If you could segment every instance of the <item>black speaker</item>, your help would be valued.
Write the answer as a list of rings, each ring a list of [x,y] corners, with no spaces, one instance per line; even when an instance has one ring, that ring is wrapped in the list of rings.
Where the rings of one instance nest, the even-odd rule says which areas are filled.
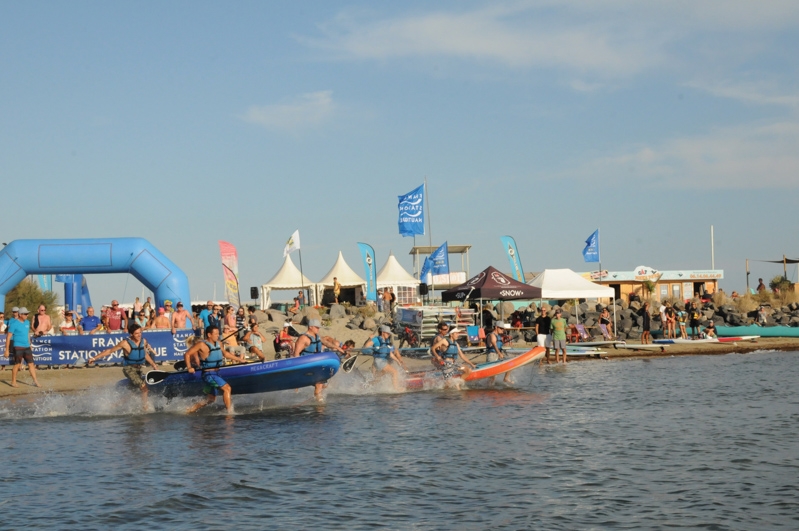
[[[421,283],[419,286],[419,295],[427,295],[428,293],[428,285],[425,283]]]
[[[258,287],[251,287],[250,289],[250,293],[251,299],[257,299],[259,296],[259,292]]]

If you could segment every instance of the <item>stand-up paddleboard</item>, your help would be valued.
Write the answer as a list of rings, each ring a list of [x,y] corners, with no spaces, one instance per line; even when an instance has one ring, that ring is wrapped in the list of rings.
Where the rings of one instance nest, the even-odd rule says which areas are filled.
[[[636,351],[647,351],[656,350],[665,351],[667,344],[637,344],[625,343],[623,344],[614,345],[614,348],[619,349],[631,350]]]
[[[585,342],[567,343],[567,349],[570,347],[582,348],[589,347],[602,347],[613,346],[619,344],[624,344],[624,341],[616,340],[607,340],[603,341],[595,341]]]
[[[340,368],[339,356],[332,351],[273,361],[250,363],[221,367],[218,372],[219,376],[231,385],[233,394],[253,394],[306,387],[329,380]],[[193,373],[187,371],[171,372],[153,370],[146,374],[145,380],[149,390],[168,397],[183,396],[202,396],[204,384],[202,380],[202,371],[198,370]]]
[[[727,337],[721,337],[717,338],[720,343],[734,342],[743,341],[751,341],[753,342],[760,338],[761,336],[752,335],[754,336]]]
[[[505,359],[486,363],[478,364],[476,369],[472,370],[468,376],[462,377],[466,381],[473,381],[491,377],[519,368],[543,357],[546,351],[545,347],[536,347],[518,356],[512,357],[505,357]],[[435,370],[430,371],[416,372],[408,374],[405,383],[407,388],[412,389],[420,388],[443,381],[443,376],[441,371]]]
[[[714,338],[688,339],[677,338],[673,339],[659,339],[653,340],[654,344],[662,345],[673,344],[689,344],[712,343],[719,343],[719,339]]]

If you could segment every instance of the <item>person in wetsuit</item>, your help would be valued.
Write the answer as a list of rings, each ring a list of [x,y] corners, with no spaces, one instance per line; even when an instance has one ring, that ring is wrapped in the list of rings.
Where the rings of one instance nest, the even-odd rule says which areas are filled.
[[[158,368],[149,353],[156,354],[147,341],[142,338],[142,327],[134,323],[128,326],[128,332],[130,337],[107,349],[88,360],[88,364],[92,364],[97,360],[109,356],[114,353],[121,350],[123,357],[123,373],[133,387],[140,389],[145,411],[148,406],[148,391],[143,372],[144,366],[148,365],[157,370]]]
[[[460,390],[461,383],[455,379],[459,376],[467,376],[477,366],[467,359],[457,343],[458,336],[461,331],[457,328],[453,328],[449,332],[448,336],[437,340],[431,349],[431,353],[440,365],[447,386],[453,385]],[[455,360],[459,357],[465,364],[456,365]]]
[[[197,366],[201,369],[204,386],[203,391],[206,395],[205,401],[198,402],[188,409],[187,413],[192,413],[215,402],[217,394],[221,391],[223,396],[223,400],[228,413],[233,413],[231,396],[232,390],[230,385],[219,376],[219,369],[223,366],[225,358],[246,364],[246,359],[233,354],[226,349],[227,345],[223,345],[219,341],[220,331],[218,326],[211,325],[205,329],[205,340],[196,342],[185,354],[184,358],[190,374],[194,373]]]

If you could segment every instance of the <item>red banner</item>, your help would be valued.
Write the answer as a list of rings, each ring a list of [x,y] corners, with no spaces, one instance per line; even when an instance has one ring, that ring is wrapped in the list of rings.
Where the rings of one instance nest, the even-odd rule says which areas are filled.
[[[240,306],[238,275],[238,261],[237,252],[235,246],[227,242],[219,240],[219,244],[225,282],[225,289],[226,297],[230,304],[236,308]]]

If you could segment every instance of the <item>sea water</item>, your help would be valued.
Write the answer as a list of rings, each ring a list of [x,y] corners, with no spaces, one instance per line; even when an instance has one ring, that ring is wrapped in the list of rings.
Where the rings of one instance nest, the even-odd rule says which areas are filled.
[[[799,413],[797,353],[763,352],[744,355],[675,357],[570,363],[566,366],[527,367],[514,373],[516,386],[463,390],[436,389],[393,394],[389,385],[369,387],[356,375],[337,375],[329,386],[325,405],[312,403],[310,389],[252,396],[234,396],[236,414],[228,416],[218,404],[191,416],[183,413],[191,400],[154,401],[157,411],[142,414],[138,397],[107,388],[75,394],[9,399],[0,402],[3,457],[0,496],[0,528],[5,529],[579,529],[799,529]]]

